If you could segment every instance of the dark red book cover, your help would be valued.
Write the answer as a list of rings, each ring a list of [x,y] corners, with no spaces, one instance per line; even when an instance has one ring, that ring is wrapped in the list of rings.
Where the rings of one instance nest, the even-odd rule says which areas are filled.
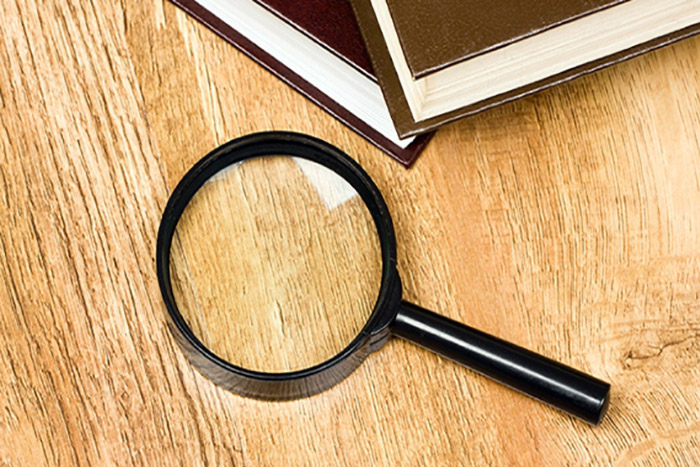
[[[170,0],[244,53],[352,129],[404,165],[409,166],[413,163],[432,136],[432,133],[419,136],[405,148],[399,146],[315,87],[281,62],[270,55],[201,5],[195,0]],[[344,60],[374,82],[377,82],[374,72],[351,6],[349,0],[297,0],[293,2],[282,0],[254,0],[259,4],[326,48]]]
[[[348,0],[254,0],[264,6],[311,37],[312,37],[376,81],[369,55],[365,47],[358,24],[355,19],[351,4]]]

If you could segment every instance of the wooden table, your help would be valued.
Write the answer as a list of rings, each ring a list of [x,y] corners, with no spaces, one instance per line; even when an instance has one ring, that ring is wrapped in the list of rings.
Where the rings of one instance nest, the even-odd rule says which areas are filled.
[[[442,129],[410,171],[393,161],[167,2],[8,0],[0,5],[0,336],[0,464],[236,464],[240,465],[337,464],[700,464],[700,37],[687,41],[533,97],[482,114]],[[335,144],[356,158],[377,182],[393,214],[398,237],[399,265],[408,299],[604,378],[613,384],[612,406],[604,423],[595,429],[412,345],[395,340],[367,360],[350,378],[325,393],[296,402],[274,403],[244,399],[214,386],[187,363],[165,327],[164,309],[155,276],[154,251],[159,218],[170,191],[190,165],[215,146],[239,135],[266,129],[287,129],[309,133]]]

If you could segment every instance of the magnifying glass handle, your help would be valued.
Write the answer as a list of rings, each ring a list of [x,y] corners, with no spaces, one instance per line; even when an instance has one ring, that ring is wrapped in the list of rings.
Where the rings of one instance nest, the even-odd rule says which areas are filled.
[[[495,380],[560,409],[589,423],[596,425],[600,423],[608,407],[610,384],[565,365],[452,320],[404,301],[401,306],[392,327],[392,333],[455,361]]]

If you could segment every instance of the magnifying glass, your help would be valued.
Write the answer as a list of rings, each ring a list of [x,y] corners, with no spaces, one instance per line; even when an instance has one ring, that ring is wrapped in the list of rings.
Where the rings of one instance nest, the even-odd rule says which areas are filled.
[[[284,132],[266,132],[240,137],[214,150],[190,169],[174,190],[164,211],[158,235],[156,258],[159,283],[168,314],[169,328],[191,363],[215,383],[240,395],[267,400],[287,400],[310,396],[331,387],[350,375],[369,354],[381,348],[392,336],[406,339],[593,424],[599,424],[608,408],[610,385],[594,377],[403,300],[397,262],[394,227],[385,202],[375,184],[358,164],[334,146],[307,135]]]

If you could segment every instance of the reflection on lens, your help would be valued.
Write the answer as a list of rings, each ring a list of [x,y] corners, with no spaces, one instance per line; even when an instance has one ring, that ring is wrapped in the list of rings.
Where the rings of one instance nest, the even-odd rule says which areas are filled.
[[[247,369],[268,372],[285,372],[307,368],[331,358],[345,348],[360,331],[370,315],[379,291],[382,265],[379,240],[370,213],[361,198],[347,182],[330,170],[316,163],[285,156],[270,156],[251,159],[224,169],[205,183],[190,202],[178,223],[171,251],[171,274],[176,301],[184,318],[202,343],[223,359]]]

